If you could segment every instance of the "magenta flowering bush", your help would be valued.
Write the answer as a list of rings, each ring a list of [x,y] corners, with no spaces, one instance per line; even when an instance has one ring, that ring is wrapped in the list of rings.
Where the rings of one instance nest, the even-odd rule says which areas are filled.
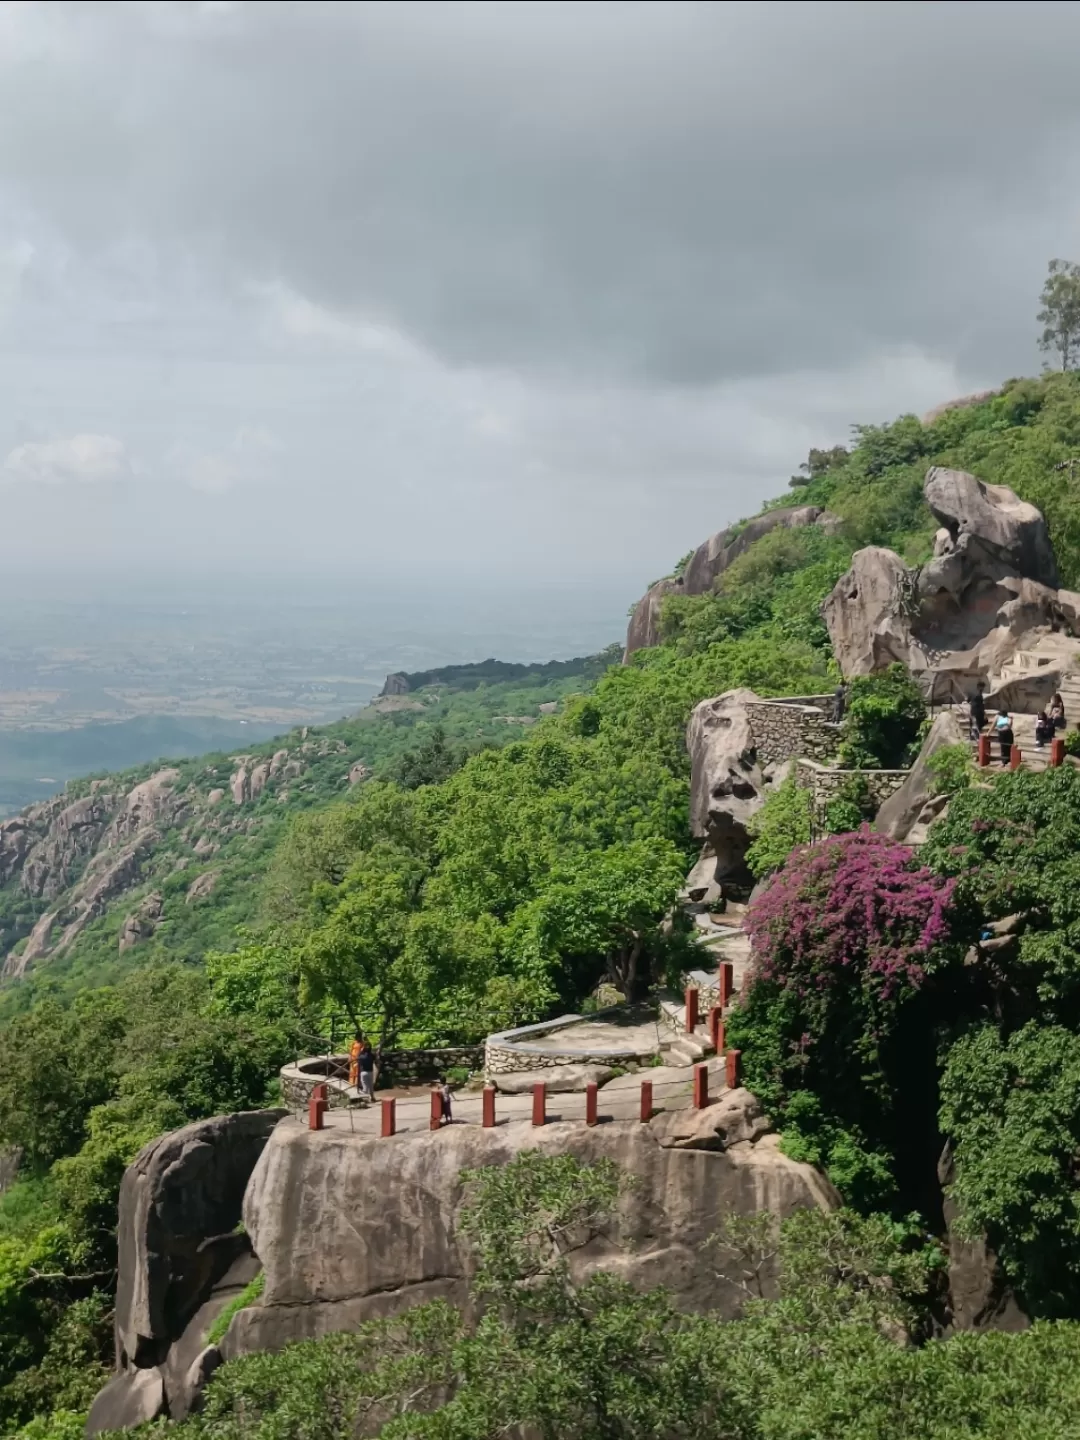
[[[808,1000],[838,986],[865,985],[880,1000],[896,999],[922,985],[930,952],[949,938],[954,881],[915,864],[912,850],[864,827],[796,849],[750,908],[746,921],[754,958],[754,982],[766,981]]]

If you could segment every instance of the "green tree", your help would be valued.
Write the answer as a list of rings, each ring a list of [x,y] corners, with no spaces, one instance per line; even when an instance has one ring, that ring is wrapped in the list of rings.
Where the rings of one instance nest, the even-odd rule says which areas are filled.
[[[854,677],[849,683],[849,695],[840,750],[841,762],[853,768],[901,769],[910,763],[917,751],[926,714],[926,705],[906,666],[895,662],[879,675]]]
[[[1045,352],[1055,351],[1060,357],[1062,371],[1068,371],[1074,368],[1080,337],[1080,265],[1059,259],[1049,261],[1047,278],[1040,297],[1042,306],[1036,318],[1044,327],[1039,340],[1039,348]]]

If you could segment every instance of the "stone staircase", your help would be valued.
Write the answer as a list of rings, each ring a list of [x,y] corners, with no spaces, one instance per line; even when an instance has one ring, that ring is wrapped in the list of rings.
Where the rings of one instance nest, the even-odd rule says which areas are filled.
[[[1042,747],[1037,746],[1035,735],[1037,715],[1033,713],[1022,713],[1015,710],[1010,711],[1015,745],[1020,750],[1022,767],[1037,772],[1049,768],[1050,754],[1049,743]],[[1063,700],[1069,729],[1080,725],[1080,669],[1069,669],[1061,677],[1058,688]],[[1021,679],[1045,667],[1049,663],[1046,655],[1034,652],[1018,652],[1013,661],[1000,672],[999,681]],[[993,725],[992,720],[988,730],[992,738],[991,767],[1000,768],[1000,749],[993,739]],[[966,726],[968,722],[968,706],[957,707]]]
[[[706,1014],[704,1022],[698,1024],[692,1034],[685,1029],[686,1013],[685,1004],[669,995],[663,995],[659,1002],[659,1019],[661,1026],[666,1028],[672,1038],[663,1044],[663,1053],[666,1063],[673,1066],[692,1066],[706,1060],[716,1052],[708,1031]]]

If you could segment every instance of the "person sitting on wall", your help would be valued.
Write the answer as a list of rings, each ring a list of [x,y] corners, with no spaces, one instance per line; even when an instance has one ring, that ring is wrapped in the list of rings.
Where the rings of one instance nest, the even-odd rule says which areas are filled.
[[[1055,730],[1065,730],[1067,725],[1064,703],[1060,693],[1056,692],[1052,698],[1047,712]]]
[[[1054,738],[1055,728],[1054,722],[1051,717],[1049,707],[1040,713],[1036,721],[1035,734],[1036,747],[1041,748],[1047,743]]]

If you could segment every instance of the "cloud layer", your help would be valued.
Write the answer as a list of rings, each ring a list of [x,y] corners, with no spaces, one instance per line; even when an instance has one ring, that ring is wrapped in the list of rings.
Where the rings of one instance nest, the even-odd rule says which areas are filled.
[[[392,577],[405,561],[427,576],[606,577],[629,593],[678,554],[783,485],[810,445],[843,440],[852,421],[880,420],[1035,367],[1035,300],[1050,255],[1080,256],[1080,99],[1072,76],[1080,7],[1055,4],[795,4],[443,3],[26,5],[0,10],[0,445],[8,472],[76,478],[70,438],[117,437],[134,483],[105,501],[97,544],[129,544],[182,491],[192,509],[156,531],[169,565],[183,566],[194,544],[236,564],[350,567]],[[38,526],[28,485],[4,539],[32,555]]]

